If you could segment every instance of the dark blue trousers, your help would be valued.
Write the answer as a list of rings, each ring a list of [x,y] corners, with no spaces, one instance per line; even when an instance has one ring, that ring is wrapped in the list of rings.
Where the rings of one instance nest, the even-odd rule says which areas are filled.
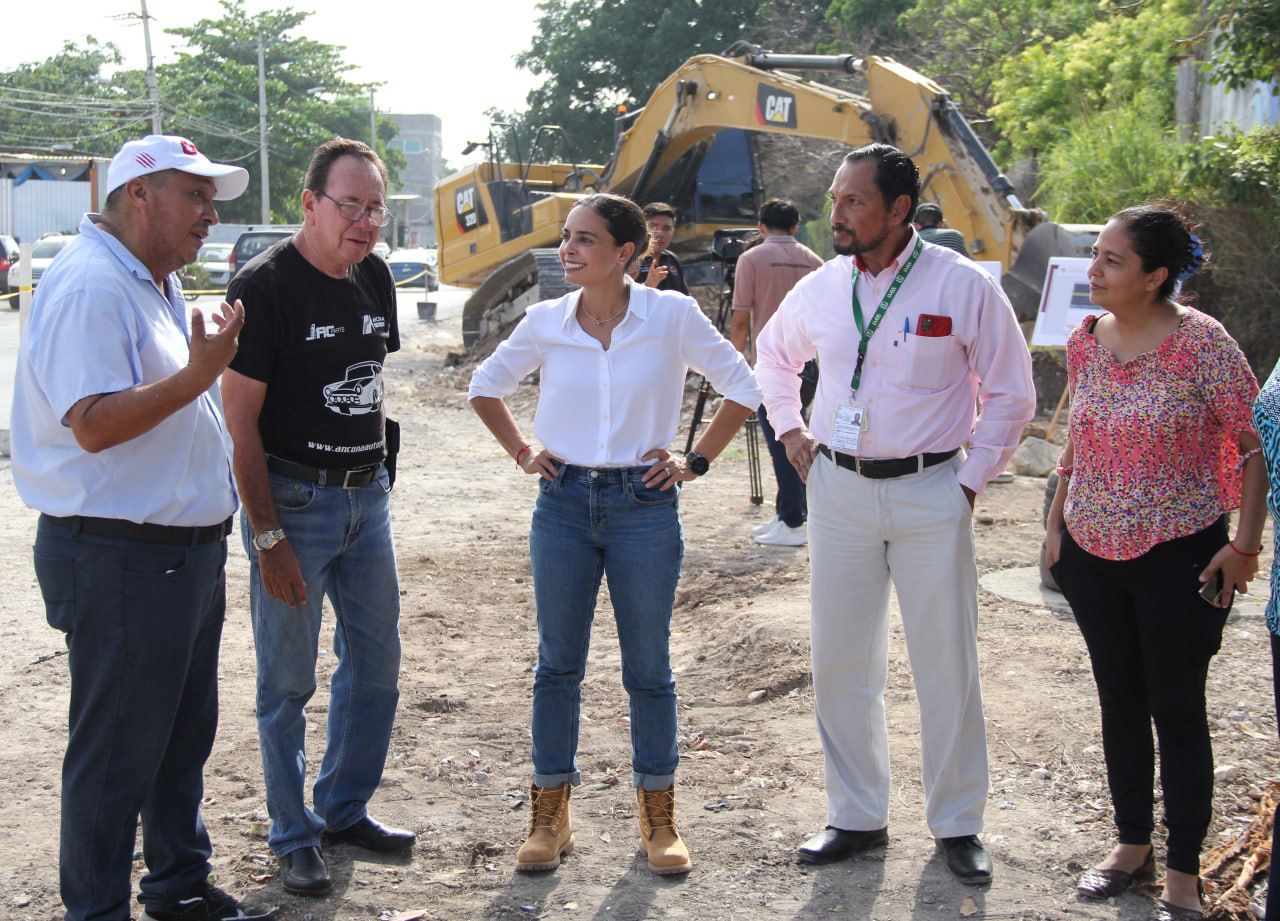
[[[163,545],[77,533],[41,518],[34,547],[35,567],[50,625],[66,634],[71,685],[68,743],[62,773],[60,856],[60,883],[67,921],[125,921],[130,917],[131,871],[138,817],[142,818],[144,859],[149,872],[142,878],[140,901],[147,906],[167,906],[184,897],[210,874],[211,845],[198,809],[203,795],[203,768],[216,732],[218,651],[225,611],[225,540],[190,546]]]
[[[762,404],[756,412],[771,458],[777,486],[775,509],[777,516],[789,527],[798,527],[807,521],[807,496],[805,484],[787,457],[785,448],[777,439],[775,432],[768,420],[765,408]]]

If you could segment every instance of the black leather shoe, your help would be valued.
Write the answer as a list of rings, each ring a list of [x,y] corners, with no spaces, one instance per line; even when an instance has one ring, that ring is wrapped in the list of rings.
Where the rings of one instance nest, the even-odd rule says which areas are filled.
[[[992,865],[988,854],[976,835],[963,836],[937,839],[937,844],[943,851],[947,867],[960,882],[969,885],[982,885],[992,882]]]
[[[324,860],[318,847],[310,846],[295,850],[280,858],[282,873],[282,885],[286,891],[296,895],[317,896],[329,894],[332,887],[331,879]]]
[[[800,862],[820,864],[842,860],[852,855],[886,845],[888,841],[887,828],[875,830],[846,830],[828,826],[823,831],[812,837],[798,848],[798,858]]]
[[[328,832],[329,839],[334,842],[352,844],[371,851],[385,853],[405,850],[413,847],[416,842],[416,835],[408,830],[388,827],[367,815],[347,828],[334,832]]]

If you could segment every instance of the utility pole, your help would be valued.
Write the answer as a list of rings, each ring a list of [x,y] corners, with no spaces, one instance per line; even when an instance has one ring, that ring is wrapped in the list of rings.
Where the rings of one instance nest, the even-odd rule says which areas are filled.
[[[141,0],[141,15],[143,28],[147,67],[146,76],[151,112],[151,121],[152,133],[158,135],[162,133],[162,120],[157,81],[152,50],[149,25],[150,19],[147,9],[146,0]]]
[[[370,148],[376,151],[377,141],[376,116],[376,111],[374,97],[374,91],[371,87],[369,96],[370,106]]]
[[[264,45],[260,32],[257,37],[259,130],[261,199],[261,223],[266,224],[270,223],[269,172],[269,165],[267,141],[265,76],[265,62]]]

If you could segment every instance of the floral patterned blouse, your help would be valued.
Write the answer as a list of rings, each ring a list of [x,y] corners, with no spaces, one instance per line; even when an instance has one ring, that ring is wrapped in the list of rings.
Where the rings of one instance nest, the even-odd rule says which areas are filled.
[[[1240,504],[1241,486],[1239,436],[1252,430],[1251,407],[1259,385],[1239,347],[1216,319],[1187,307],[1177,327],[1157,348],[1121,364],[1093,335],[1093,315],[1071,333],[1067,347],[1068,381],[1073,393],[1068,427],[1075,455],[1064,511],[1066,525],[1075,543],[1093,555],[1112,560],[1136,559],[1159,543],[1198,532]]]
[[[1280,363],[1279,361],[1259,393],[1253,408],[1253,421],[1259,436],[1268,474],[1269,484],[1268,506],[1275,523],[1274,536],[1276,557],[1271,570],[1270,598],[1266,611],[1266,619],[1269,630],[1273,633],[1280,634],[1280,613],[1277,609],[1280,592]]]

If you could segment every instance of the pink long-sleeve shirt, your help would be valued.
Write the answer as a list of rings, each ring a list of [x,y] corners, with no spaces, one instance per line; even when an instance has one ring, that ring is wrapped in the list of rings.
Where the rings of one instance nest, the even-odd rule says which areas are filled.
[[[927,243],[870,341],[856,401],[866,406],[868,420],[861,437],[860,456],[870,459],[898,458],[968,446],[968,456],[959,473],[959,481],[978,494],[1004,467],[1017,446],[1022,429],[1035,413],[1035,396],[1029,351],[1011,306],[996,281],[969,260],[947,248]],[[860,337],[852,312],[853,257],[836,257],[803,279],[793,288],[759,338],[756,372],[771,425],[780,435],[803,426],[797,374],[808,359],[819,357],[820,377],[810,425],[814,438],[829,445],[836,407],[849,399]],[[859,270],[856,289],[867,324],[901,265],[910,254],[917,238],[915,233],[894,262],[875,275]],[[951,318],[950,336],[916,335],[920,314]]]

